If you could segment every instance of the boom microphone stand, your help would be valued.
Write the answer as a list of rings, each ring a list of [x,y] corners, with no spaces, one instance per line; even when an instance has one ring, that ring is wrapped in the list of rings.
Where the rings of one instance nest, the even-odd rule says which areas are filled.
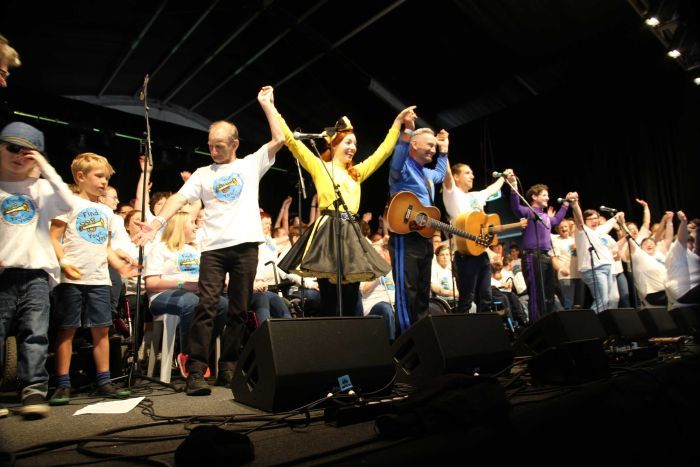
[[[332,202],[335,207],[334,218],[335,233],[336,239],[335,245],[336,261],[336,274],[337,282],[336,286],[339,314],[339,316],[343,316],[342,297],[343,262],[341,244],[341,218],[340,207],[343,207],[348,216],[348,220],[352,225],[365,254],[369,254],[368,246],[368,242],[364,241],[358,225],[348,208],[341,194],[339,185],[336,184],[333,176],[324,162],[322,160],[322,165],[334,188],[336,199]],[[321,157],[313,138],[310,143],[316,155],[321,159]]]
[[[142,276],[141,271],[138,273],[136,287],[136,298],[135,317],[131,344],[127,352],[126,360],[130,362],[129,370],[126,375],[119,378],[126,378],[128,388],[133,387],[136,379],[139,378],[162,385],[163,386],[177,391],[174,385],[159,380],[142,374],[139,366],[138,357],[139,331],[141,327],[141,292]],[[144,114],[146,126],[145,139],[145,152],[142,191],[141,218],[142,223],[146,223],[146,208],[145,204],[147,185],[146,175],[148,172],[148,167],[153,165],[151,146],[151,138],[149,116],[149,108],[147,102],[147,88],[150,75],[146,75],[140,95],[140,99],[144,105]],[[138,264],[142,266],[144,258],[144,247],[140,245],[138,255]],[[155,354],[148,357],[155,358]]]
[[[298,202],[299,222],[298,228],[299,230],[299,237],[300,239],[303,233],[302,224],[302,200],[307,198],[307,195],[304,180],[300,164],[298,159],[294,158],[296,163],[298,176],[297,189]],[[301,307],[302,317],[305,317],[305,287],[304,278],[302,277],[299,289],[301,302]]]

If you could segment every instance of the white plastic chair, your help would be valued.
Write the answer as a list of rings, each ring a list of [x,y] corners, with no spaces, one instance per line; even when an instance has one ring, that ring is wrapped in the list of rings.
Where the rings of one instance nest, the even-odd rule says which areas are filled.
[[[157,348],[160,344],[161,361],[160,372],[160,379],[162,382],[169,383],[171,379],[172,366],[175,342],[176,333],[180,320],[180,316],[165,313],[154,317],[153,324],[153,335],[150,341],[149,352],[149,358],[147,374],[151,378],[153,375],[157,358]]]

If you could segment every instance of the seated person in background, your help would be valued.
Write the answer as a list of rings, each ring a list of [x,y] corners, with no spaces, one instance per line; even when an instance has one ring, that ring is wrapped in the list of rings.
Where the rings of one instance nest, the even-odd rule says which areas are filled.
[[[389,273],[372,281],[360,283],[360,290],[362,298],[363,314],[366,316],[381,316],[384,320],[390,343],[395,339],[396,333],[394,305],[395,301],[395,285],[391,270]],[[391,263],[388,247],[388,245],[373,245],[377,252],[389,263]]]
[[[431,290],[433,294],[447,301],[451,307],[456,306],[456,301],[459,297],[459,293],[454,286],[451,264],[451,256],[449,247],[442,245],[435,250],[435,255],[436,261],[433,263],[431,271]]]
[[[149,255],[144,275],[150,302],[150,311],[154,317],[165,314],[180,316],[179,332],[180,342],[180,352],[176,361],[183,375],[187,378],[186,363],[189,353],[189,332],[196,305],[199,303],[198,288],[200,258],[200,250],[194,242],[196,234],[195,222],[188,212],[177,212],[167,223],[160,241],[155,243]],[[222,296],[219,299],[214,336],[218,335],[223,328],[228,305],[228,299]]]

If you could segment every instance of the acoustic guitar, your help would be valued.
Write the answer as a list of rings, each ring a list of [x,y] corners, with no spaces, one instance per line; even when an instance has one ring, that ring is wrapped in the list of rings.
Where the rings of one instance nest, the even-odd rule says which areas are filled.
[[[526,228],[528,219],[523,218],[518,222],[504,225],[500,225],[500,217],[496,214],[488,214],[476,211],[468,213],[462,213],[455,219],[454,226],[440,221],[441,214],[438,208],[431,206],[423,206],[419,199],[412,192],[397,192],[389,201],[386,216],[388,224],[390,230],[398,234],[406,234],[412,232],[416,232],[426,238],[431,238],[436,230],[451,233],[456,236],[456,249],[461,253],[477,256],[484,252],[486,248],[498,242],[497,233],[517,228]]]

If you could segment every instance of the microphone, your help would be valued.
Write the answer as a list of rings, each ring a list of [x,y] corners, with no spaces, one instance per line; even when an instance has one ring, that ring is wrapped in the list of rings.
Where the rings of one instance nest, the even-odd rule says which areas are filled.
[[[149,80],[149,75],[147,74],[144,79],[144,82],[142,87],[140,91],[139,98],[140,101],[144,101],[145,98],[147,93],[147,88]]]
[[[616,209],[604,206],[600,206],[599,210],[604,212],[608,212],[609,213],[614,214],[618,213],[618,210]]]
[[[563,198],[559,197],[561,198],[557,198],[557,203],[561,204],[565,202],[573,203],[577,201],[577,199],[573,198]]]
[[[493,171],[492,173],[492,177],[495,178],[506,177],[507,175],[502,172]]]
[[[322,139],[326,136],[325,132],[319,133],[318,134],[312,133],[303,133],[296,131],[292,133],[295,140],[305,140],[318,139]]]

